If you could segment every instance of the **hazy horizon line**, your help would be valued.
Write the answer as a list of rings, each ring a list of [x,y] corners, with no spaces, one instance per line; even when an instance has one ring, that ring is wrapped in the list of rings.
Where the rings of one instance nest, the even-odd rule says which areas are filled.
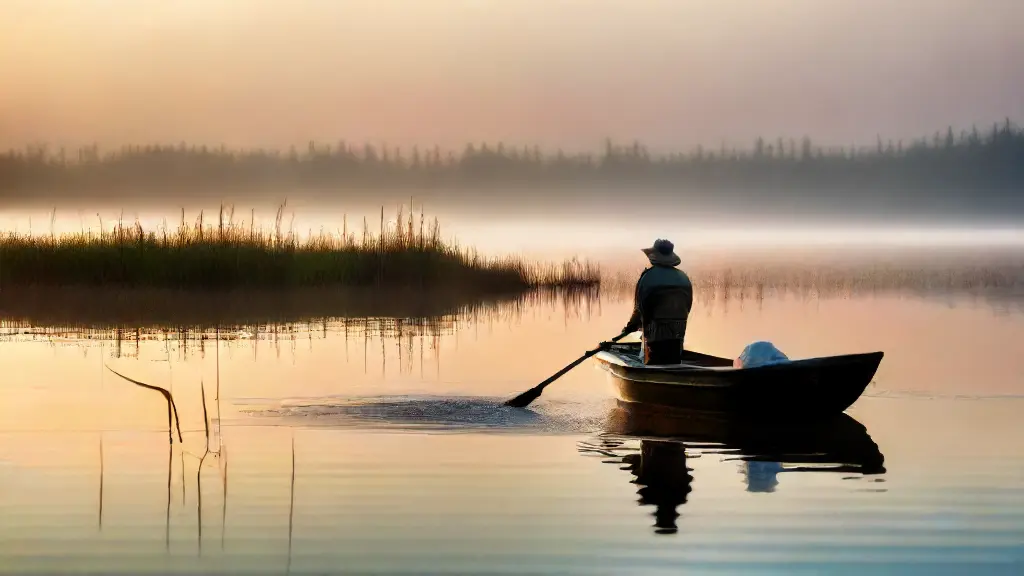
[[[61,150],[69,149],[115,152],[124,152],[136,149],[180,150],[183,145],[186,150],[199,148],[236,154],[283,154],[318,145],[330,151],[344,145],[350,151],[371,147],[382,152],[393,150],[430,152],[439,151],[446,155],[463,153],[472,149],[488,149],[495,152],[498,147],[515,151],[524,150],[532,154],[539,152],[548,155],[560,152],[575,156],[584,156],[607,151],[610,146],[629,147],[639,145],[647,152],[653,151],[661,157],[672,157],[689,154],[701,150],[708,154],[724,151],[745,153],[756,149],[761,144],[767,147],[782,143],[788,145],[810,141],[815,149],[833,153],[839,151],[864,151],[876,149],[881,145],[901,143],[924,145],[945,139],[950,135],[959,140],[972,136],[982,138],[996,131],[1005,130],[1018,134],[1024,132],[1018,120],[1007,115],[980,128],[976,122],[968,128],[951,123],[926,135],[896,137],[885,135],[879,131],[874,142],[825,143],[808,134],[770,137],[760,135],[749,138],[745,146],[739,146],[722,137],[715,145],[699,144],[688,146],[652,148],[644,143],[643,137],[625,138],[603,137],[598,146],[585,148],[508,142],[502,140],[466,140],[461,148],[442,146],[438,144],[408,143],[393,144],[383,139],[350,140],[344,137],[333,139],[308,139],[303,142],[261,146],[230,145],[223,141],[219,142],[164,139],[142,143],[138,142],[102,143],[96,140],[74,144],[62,144],[39,139],[23,142],[20,147],[10,145],[0,150],[0,157],[9,156],[18,151]]]

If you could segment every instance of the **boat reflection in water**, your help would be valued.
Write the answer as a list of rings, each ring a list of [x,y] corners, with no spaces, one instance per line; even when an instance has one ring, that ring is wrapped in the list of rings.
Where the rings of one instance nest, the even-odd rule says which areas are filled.
[[[678,507],[685,504],[692,489],[692,469],[687,467],[687,451],[728,456],[727,460],[740,461],[748,492],[773,492],[778,484],[778,474],[798,472],[840,473],[846,475],[876,475],[885,473],[884,457],[861,423],[845,414],[818,421],[793,424],[760,421],[717,413],[703,413],[621,402],[607,414],[604,432],[594,440],[580,443],[578,448],[581,453],[607,457],[606,463],[619,464],[634,476],[632,482],[638,486],[639,506],[654,506],[655,532],[659,534],[673,534],[677,532]]]

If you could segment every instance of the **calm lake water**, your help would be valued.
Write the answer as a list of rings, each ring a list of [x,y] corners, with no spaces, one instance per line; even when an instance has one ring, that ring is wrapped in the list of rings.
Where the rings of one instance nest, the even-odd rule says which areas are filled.
[[[501,402],[540,381],[621,328],[632,304],[622,297],[506,303],[422,322],[369,318],[211,330],[206,333],[110,331],[8,324],[0,346],[0,571],[7,573],[285,573],[648,574],[685,572],[1019,574],[1024,568],[1024,318],[1017,304],[956,295],[928,298],[883,295],[828,299],[775,295],[756,300],[700,301],[691,317],[687,348],[733,358],[751,340],[769,339],[794,358],[882,350],[886,354],[875,380],[850,411],[841,435],[723,445],[698,422],[684,422],[679,435],[700,438],[680,443],[632,435],[603,372],[589,361],[562,378],[527,410],[506,409]],[[160,393],[128,383],[109,370],[172,391],[184,442],[169,444],[167,406]]]

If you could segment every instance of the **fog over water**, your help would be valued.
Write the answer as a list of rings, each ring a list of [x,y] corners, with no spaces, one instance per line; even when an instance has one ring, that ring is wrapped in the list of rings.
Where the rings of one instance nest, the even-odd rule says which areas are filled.
[[[929,248],[944,250],[969,249],[976,252],[990,249],[1003,255],[1024,249],[1024,225],[998,222],[985,224],[941,222],[931,224],[858,221],[766,218],[732,218],[727,215],[711,218],[645,214],[649,210],[640,209],[638,214],[610,213],[584,218],[565,216],[503,217],[499,211],[487,214],[458,211],[431,210],[424,213],[427,226],[437,216],[444,236],[489,255],[520,253],[541,258],[558,258],[576,255],[608,263],[642,263],[639,248],[660,237],[673,240],[682,254],[705,255],[725,251],[733,259],[744,256],[771,260],[773,253],[795,257],[802,251],[841,255],[857,251],[880,252]],[[98,209],[47,209],[0,210],[0,230],[40,235],[97,231],[111,229],[121,219],[126,226],[138,220],[144,229],[159,233],[165,225],[172,232],[182,220],[182,208]],[[302,237],[320,233],[339,234],[346,229],[361,235],[365,218],[369,232],[376,235],[381,225],[381,207],[357,209],[324,208],[301,202],[286,205],[281,227]],[[274,229],[277,208],[265,205],[258,209],[235,209],[233,221],[248,224],[254,216],[256,228]],[[192,226],[202,214],[205,225],[217,226],[219,206],[184,210],[186,224]],[[384,227],[394,227],[398,204],[384,206]],[[414,227],[419,227],[420,211],[414,210]],[[408,219],[408,201],[404,213]]]

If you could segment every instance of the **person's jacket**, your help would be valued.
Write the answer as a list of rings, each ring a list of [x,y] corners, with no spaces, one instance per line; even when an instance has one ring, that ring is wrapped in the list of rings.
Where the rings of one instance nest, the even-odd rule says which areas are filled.
[[[675,339],[682,340],[685,333],[687,320],[693,301],[693,292],[691,280],[684,272],[674,267],[653,265],[643,272],[637,282],[634,293],[634,309],[625,330],[630,331],[642,328],[644,339],[648,341]]]

